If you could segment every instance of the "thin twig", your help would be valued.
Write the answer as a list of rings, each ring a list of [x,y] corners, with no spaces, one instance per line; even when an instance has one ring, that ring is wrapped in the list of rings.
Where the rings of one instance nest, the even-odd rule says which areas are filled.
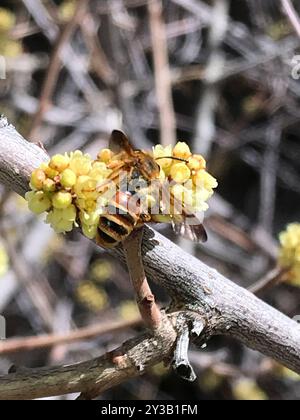
[[[129,272],[133,287],[135,291],[137,303],[143,320],[148,327],[155,329],[159,327],[161,322],[161,314],[155,302],[155,300],[148,283],[144,269],[141,253],[141,246],[143,234],[143,229],[134,231],[125,241],[123,247],[126,255],[126,259]]]
[[[137,327],[142,324],[140,318],[136,318],[130,321],[118,321],[101,323],[76,330],[66,334],[57,334],[43,335],[23,338],[9,339],[4,341],[0,341],[0,355],[24,351],[30,351],[42,348],[47,348],[63,344],[70,344],[79,341],[92,339],[102,335],[116,333],[131,328]]]
[[[176,121],[172,96],[172,78],[169,65],[167,39],[166,30],[162,15],[162,10],[163,8],[161,0],[149,0],[148,5],[151,33],[153,52],[156,94],[159,111],[160,126],[161,132],[161,144],[164,146],[170,145],[175,145],[176,139]]]
[[[0,227],[1,235],[11,262],[12,268],[18,281],[22,286],[26,292],[33,307],[36,311],[45,328],[49,331],[52,331],[53,325],[53,316],[52,299],[54,295],[50,296],[47,289],[45,291],[44,284],[41,280],[37,281],[22,255],[18,253],[11,237],[1,225]]]
[[[226,36],[228,26],[229,14],[229,4],[228,0],[214,0],[211,12],[212,18],[210,23],[209,38],[209,54],[205,69],[203,72],[203,80],[204,86],[196,112],[196,119],[195,136],[193,140],[194,149],[208,158],[216,132],[216,126],[215,119],[216,113],[219,103],[219,91],[217,83],[219,77],[223,74],[225,63],[225,59],[220,47]]]
[[[129,379],[143,374],[146,370],[160,362],[169,359],[176,339],[176,333],[169,318],[164,315],[164,321],[159,329],[143,334],[124,343],[121,347],[98,358],[73,365],[40,369],[20,369],[17,373],[13,373],[0,377],[0,400],[24,400],[81,392],[86,399],[95,398],[105,391]]]
[[[264,277],[251,286],[248,290],[254,294],[256,295],[260,295],[269,290],[275,286],[285,281],[287,272],[290,270],[286,268],[276,267],[276,268],[267,273]]]
[[[282,124],[280,116],[274,116],[266,133],[266,149],[264,153],[263,162],[260,171],[260,196],[259,217],[260,225],[262,225],[265,231],[271,234],[273,233],[273,224],[274,220],[277,191],[277,177],[279,161],[279,151],[282,134]]]
[[[42,123],[44,114],[50,106],[52,97],[58,78],[61,66],[61,59],[60,57],[64,47],[72,36],[78,24],[83,18],[89,0],[85,0],[81,1],[79,0],[76,5],[76,9],[73,16],[61,33],[58,39],[50,60],[50,65],[43,84],[39,101],[39,106],[34,116],[28,137],[31,141],[36,140],[36,135],[41,123]]]
[[[291,1],[292,0],[281,0],[281,3],[284,11],[288,17],[291,23],[299,37],[300,37],[300,20],[294,7]]]
[[[80,27],[86,43],[89,49],[91,62],[93,69],[98,75],[99,78],[105,82],[108,87],[116,83],[117,79],[116,75],[109,62],[97,36],[97,29],[94,22],[93,18],[90,13],[87,13],[84,21],[80,22]]]

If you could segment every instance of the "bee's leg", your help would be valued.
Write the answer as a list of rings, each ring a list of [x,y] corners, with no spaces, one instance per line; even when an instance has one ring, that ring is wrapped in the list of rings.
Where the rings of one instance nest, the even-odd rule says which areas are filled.
[[[123,246],[126,258],[128,268],[131,280],[135,293],[136,299],[142,319],[149,328],[155,329],[160,327],[162,315],[157,305],[156,304],[154,295],[153,295],[147,280],[143,264],[141,247],[143,235],[143,228],[134,230],[123,242]]]

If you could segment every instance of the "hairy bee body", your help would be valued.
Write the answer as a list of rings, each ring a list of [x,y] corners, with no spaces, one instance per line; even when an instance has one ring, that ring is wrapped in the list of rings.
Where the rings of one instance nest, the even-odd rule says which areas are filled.
[[[151,215],[143,213],[139,201],[134,201],[133,206],[131,201],[134,196],[130,191],[124,192],[118,191],[113,200],[112,199],[107,207],[107,211],[100,217],[98,227],[96,240],[99,245],[105,248],[112,248],[123,242],[132,232],[133,230],[142,226],[143,224],[151,221]]]
[[[116,195],[110,202],[107,208],[107,213],[101,216],[99,222],[97,236],[97,243],[101,246],[107,248],[113,248],[126,239],[139,224],[140,217],[138,212],[131,211],[128,204],[132,194],[128,192],[124,193],[119,191]]]
[[[145,214],[139,199],[134,200],[136,193],[142,191],[135,188],[135,181],[142,181],[146,184],[146,188],[153,181],[159,179],[160,171],[160,166],[150,154],[139,150],[134,150],[125,134],[116,130],[111,135],[109,147],[115,154],[115,158],[109,166],[113,171],[108,180],[114,182],[119,190],[110,201],[104,214],[100,217],[97,234],[97,243],[104,248],[112,248],[123,242],[135,229],[149,222],[159,223],[161,219],[149,214]],[[182,209],[181,217],[170,218],[175,231],[195,241],[207,241],[207,236],[204,227],[194,214],[193,210],[186,207]],[[128,190],[124,192],[120,189],[120,171],[126,172]],[[169,191],[166,191],[165,197],[170,196],[170,202],[174,208],[180,207],[178,201]],[[192,219],[197,220],[192,225],[187,222]],[[106,183],[103,189],[108,188]],[[166,189],[162,184],[161,186],[165,191]],[[132,207],[131,199],[134,203]]]

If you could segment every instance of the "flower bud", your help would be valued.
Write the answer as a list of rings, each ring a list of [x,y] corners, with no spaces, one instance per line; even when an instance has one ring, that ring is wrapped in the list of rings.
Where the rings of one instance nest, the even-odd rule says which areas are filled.
[[[71,222],[75,222],[77,214],[76,208],[75,206],[71,204],[71,205],[67,207],[67,208],[63,210],[63,212],[62,216],[64,220]]]
[[[85,236],[90,239],[94,239],[96,237],[98,225],[89,225],[83,224],[82,227],[82,231]]]
[[[47,177],[53,180],[53,179],[59,175],[59,172],[57,170],[53,169],[48,166],[45,169],[45,173]]]
[[[173,156],[181,159],[188,160],[191,156],[192,155],[189,147],[185,142],[178,142],[175,147],[173,151]]]
[[[197,187],[198,188],[203,188],[207,190],[211,190],[217,187],[218,186],[218,182],[217,181],[214,177],[204,170],[199,170],[193,177],[193,182]]]
[[[64,171],[68,166],[69,164],[69,160],[68,156],[59,154],[55,155],[51,158],[49,165],[50,168],[60,172]]]
[[[41,169],[36,169],[36,170],[32,172],[30,183],[33,189],[41,190],[43,188],[43,184],[46,179],[46,177],[45,172]]]
[[[76,184],[76,180],[77,178],[75,173],[70,169],[66,169],[62,172],[60,180],[62,186],[66,188],[71,188]]]
[[[161,168],[165,171],[167,171],[171,168],[173,161],[174,160],[167,158],[172,156],[173,151],[171,146],[164,147],[160,145],[156,145],[153,149],[153,158],[158,159],[157,162]]]
[[[43,186],[43,191],[46,192],[51,193],[49,192],[54,192],[56,189],[56,184],[52,179],[48,178],[44,181]]]
[[[65,209],[72,204],[72,196],[69,192],[63,191],[59,191],[53,195],[52,200],[53,206],[58,209]]]
[[[188,181],[191,175],[191,171],[190,170],[186,164],[182,162],[183,163],[177,163],[171,166],[170,175],[175,182],[180,183],[184,183]]]
[[[102,149],[98,154],[97,156],[98,160],[99,160],[103,162],[107,163],[112,159],[113,153],[110,149]]]
[[[194,154],[193,156],[192,154],[192,158],[193,158],[199,161],[200,165],[200,169],[206,169],[206,161],[204,157],[202,155],[198,154]]]
[[[31,211],[37,214],[41,214],[51,208],[51,202],[47,195],[42,191],[36,191],[38,192],[29,191],[31,192],[26,193],[25,197],[28,202],[28,206]]]
[[[197,171],[203,169],[205,169],[206,165],[206,162],[204,158],[200,155],[194,155],[189,159],[188,163],[188,167],[193,171]]]
[[[88,175],[89,171],[90,171],[92,162],[91,157],[87,154],[83,155],[82,151],[74,151],[76,152],[71,153],[70,165],[69,166],[72,171],[78,176],[84,175]]]
[[[290,269],[286,275],[288,283],[289,283],[295,286],[300,287],[300,223],[293,223],[288,225],[286,231],[282,232],[279,237],[280,241],[281,247],[279,255],[279,264],[284,268]]]

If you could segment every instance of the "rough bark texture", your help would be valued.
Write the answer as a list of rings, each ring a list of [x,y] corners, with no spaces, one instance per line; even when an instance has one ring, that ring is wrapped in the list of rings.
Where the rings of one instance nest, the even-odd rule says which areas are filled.
[[[25,141],[19,133],[15,130],[13,126],[9,125],[6,118],[2,117],[0,121],[0,182],[1,182],[19,194],[23,196],[28,189],[28,182],[32,171],[42,163],[42,161],[47,161],[48,157],[45,151],[37,145]]]
[[[176,332],[166,316],[162,327],[153,334],[147,333],[130,340],[114,351],[106,354],[98,358],[77,364],[68,366],[40,369],[22,369],[18,372],[9,374],[4,377],[0,378],[0,400],[23,400],[47,397],[72,393],[83,392],[85,397],[91,399],[99,395],[104,391],[125,381],[126,379],[135,377],[142,374],[148,369],[161,361],[169,358],[176,339]]]
[[[206,325],[200,339],[201,343],[213,335],[226,334],[238,339],[246,345],[271,357],[300,374],[300,325],[238,286],[184,251],[158,233],[146,227],[143,245],[143,257],[146,273],[149,279],[159,284],[166,289],[172,299],[171,311],[187,311],[187,317],[192,320],[203,319]],[[125,364],[123,369],[116,369],[106,362],[106,356],[94,361],[72,367],[52,370],[30,371],[30,375],[23,373],[0,378],[0,398],[11,398],[22,394],[22,387],[32,389],[31,398],[62,393],[89,390],[92,382],[98,384],[98,390],[103,390],[128,378],[144,372],[144,368],[154,364],[170,355],[174,341],[173,329],[169,327],[166,341],[160,337],[153,338],[146,345],[145,338],[139,338],[130,343],[133,356],[122,358],[121,363],[128,357],[135,360],[134,366]],[[23,196],[27,190],[30,171],[48,158],[46,153],[40,148],[26,141],[3,119],[0,123],[0,181]],[[120,248],[112,252],[124,260],[124,254]],[[110,372],[109,381],[105,375]],[[142,370],[135,367],[142,366]]]

